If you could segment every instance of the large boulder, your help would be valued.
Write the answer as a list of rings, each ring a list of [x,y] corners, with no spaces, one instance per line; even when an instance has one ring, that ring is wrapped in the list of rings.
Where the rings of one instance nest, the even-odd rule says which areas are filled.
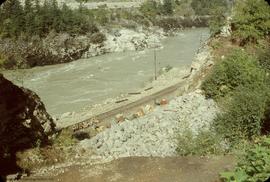
[[[21,88],[15,85],[11,82],[4,78],[2,74],[0,74],[0,167],[0,174],[8,173],[13,170],[16,165],[16,152],[48,143],[50,137],[55,131],[55,125],[51,116],[47,113],[44,105],[41,101],[39,97],[33,92],[27,89]],[[1,167],[5,166],[5,168]]]

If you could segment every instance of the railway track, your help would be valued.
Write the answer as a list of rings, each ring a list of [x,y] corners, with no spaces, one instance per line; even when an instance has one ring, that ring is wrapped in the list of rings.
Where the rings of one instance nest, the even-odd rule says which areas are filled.
[[[105,120],[113,117],[120,113],[123,113],[146,104],[157,99],[167,96],[176,92],[179,88],[183,88],[187,81],[187,79],[184,80],[176,84],[161,90],[145,97],[141,98],[137,100],[120,106],[115,108],[93,116],[89,118],[79,122],[68,125],[62,128],[72,128],[74,132],[75,131],[82,130],[87,128],[94,125],[92,124],[94,123],[100,125],[104,125],[108,124]]]
[[[138,107],[145,105],[152,101],[154,104],[156,100],[166,96],[172,95],[178,91],[178,93],[182,93],[186,90],[185,87],[188,84],[191,88],[195,86],[189,83],[192,80],[196,80],[203,72],[203,71],[207,70],[209,66],[212,66],[212,64],[210,65],[204,66],[200,68],[195,68],[191,67],[191,69],[190,74],[187,75],[183,77],[181,81],[173,85],[163,89],[144,97],[134,101],[124,104],[122,104],[129,101],[128,99],[124,99],[118,102],[115,103],[117,104],[121,104],[121,105],[115,108],[110,109],[106,111],[92,116],[87,119],[68,125],[67,124],[66,126],[61,128],[71,128],[75,131],[81,130],[85,129],[94,125],[105,126],[109,122],[104,120],[109,119],[110,119],[118,114],[127,113],[127,112],[137,108]],[[200,50],[199,48],[197,53],[201,52],[201,48]],[[145,90],[152,89],[152,87],[147,89]],[[194,82],[198,85],[197,81]],[[194,69],[196,70],[194,74]],[[202,49],[203,45],[201,45]],[[205,64],[204,62],[202,65]],[[182,90],[179,89],[182,88]]]

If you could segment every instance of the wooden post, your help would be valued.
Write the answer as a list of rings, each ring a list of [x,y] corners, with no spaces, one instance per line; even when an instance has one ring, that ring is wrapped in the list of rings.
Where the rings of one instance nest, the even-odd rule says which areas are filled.
[[[155,80],[157,80],[157,64],[156,53],[156,49],[154,49],[154,60],[155,74]]]

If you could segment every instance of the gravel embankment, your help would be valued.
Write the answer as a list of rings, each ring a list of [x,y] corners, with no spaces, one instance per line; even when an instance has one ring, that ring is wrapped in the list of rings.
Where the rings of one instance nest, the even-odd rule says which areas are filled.
[[[96,154],[106,158],[112,158],[114,159],[122,157],[135,156],[174,156],[176,147],[177,147],[176,140],[178,133],[186,129],[190,129],[196,134],[200,128],[207,128],[217,113],[218,109],[214,101],[205,99],[200,90],[178,97],[173,100],[166,106],[156,107],[153,112],[143,117],[130,121],[126,121],[122,123],[113,125],[110,129],[107,129],[93,138],[81,141],[80,146],[85,149],[92,149]]]

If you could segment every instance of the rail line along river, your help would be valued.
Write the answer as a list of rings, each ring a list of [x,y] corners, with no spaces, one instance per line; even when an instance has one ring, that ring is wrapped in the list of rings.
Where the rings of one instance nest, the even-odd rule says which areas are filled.
[[[56,116],[66,112],[75,111],[79,111],[86,106],[99,103],[108,98],[112,98],[128,92],[133,92],[142,87],[154,77],[154,51],[149,49],[142,51],[132,51],[106,54],[101,56],[94,57],[87,59],[83,59],[69,63],[50,66],[39,67],[23,70],[23,79],[23,86],[33,90],[39,95],[45,104],[49,113]],[[157,51],[157,64],[158,70],[168,65],[179,68],[189,66],[193,59],[196,52],[200,45],[200,38],[207,39],[209,35],[209,30],[205,28],[189,29],[180,32],[175,36],[166,38],[162,42],[164,48]],[[8,78],[16,82],[16,78],[21,77],[22,71],[8,71],[4,73]]]

